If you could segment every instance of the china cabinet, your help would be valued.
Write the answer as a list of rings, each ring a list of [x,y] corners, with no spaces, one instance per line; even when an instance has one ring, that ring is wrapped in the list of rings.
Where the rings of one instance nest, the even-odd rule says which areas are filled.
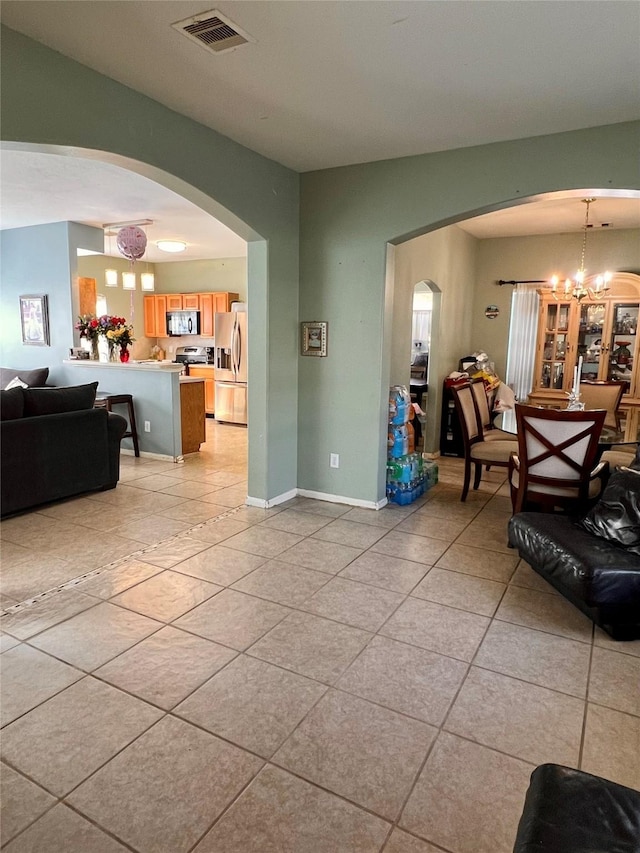
[[[541,295],[533,387],[528,401],[535,405],[562,406],[573,384],[575,370],[582,356],[580,381],[624,381],[625,389],[620,408],[631,434],[636,435],[640,405],[640,336],[638,329],[640,310],[640,276],[629,273],[616,273],[608,291],[599,293],[595,290],[595,277],[586,281],[590,294],[579,301],[572,297],[544,290]]]

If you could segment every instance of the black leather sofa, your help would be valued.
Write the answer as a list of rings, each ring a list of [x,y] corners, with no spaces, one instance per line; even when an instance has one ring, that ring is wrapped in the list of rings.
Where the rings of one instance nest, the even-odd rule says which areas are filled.
[[[509,542],[529,564],[564,596],[616,640],[640,639],[640,448],[629,468],[616,470],[611,475],[600,499],[583,518],[577,519],[558,514],[523,512],[511,517],[508,528]]]
[[[544,764],[533,771],[518,829],[513,853],[640,853],[640,795],[637,791],[584,772],[553,764]]]
[[[3,517],[47,503],[91,491],[115,488],[119,478],[120,443],[127,426],[126,420],[101,408],[93,409],[97,382],[88,385],[65,388],[16,388],[0,391],[0,473],[1,513]]]

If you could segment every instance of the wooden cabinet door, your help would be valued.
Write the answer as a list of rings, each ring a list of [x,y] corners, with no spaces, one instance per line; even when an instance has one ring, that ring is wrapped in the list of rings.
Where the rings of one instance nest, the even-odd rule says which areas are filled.
[[[156,295],[153,297],[155,304],[155,317],[156,337],[167,337],[167,326],[166,322],[167,304],[167,297],[164,295]]]
[[[221,313],[230,312],[232,302],[239,301],[239,296],[237,293],[227,292],[214,292],[212,295],[214,299],[214,312]]]
[[[144,296],[144,307],[143,311],[144,315],[144,333],[145,337],[157,337],[156,326],[156,296]]]
[[[205,337],[213,337],[214,333],[214,293],[199,293],[201,329],[201,335]]]
[[[206,414],[215,415],[215,393],[214,370],[213,366],[207,367],[190,366],[189,371],[189,377],[204,378],[205,408]]]
[[[166,311],[183,310],[183,294],[167,294],[165,298],[166,298]]]
[[[182,295],[182,306],[183,310],[200,310],[200,299],[198,293],[187,293]]]
[[[96,278],[78,277],[79,301],[79,311],[80,315],[84,315],[88,314],[95,315],[96,311],[97,289]]]

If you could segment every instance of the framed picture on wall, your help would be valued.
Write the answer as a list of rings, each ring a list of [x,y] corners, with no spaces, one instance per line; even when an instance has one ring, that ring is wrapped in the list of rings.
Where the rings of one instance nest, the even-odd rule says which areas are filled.
[[[22,338],[23,344],[30,345],[50,346],[49,320],[48,313],[48,295],[25,295],[19,297]]]
[[[327,355],[327,347],[328,323],[324,321],[310,321],[301,323],[302,336],[301,341],[301,354],[307,356],[316,356],[323,357]]]

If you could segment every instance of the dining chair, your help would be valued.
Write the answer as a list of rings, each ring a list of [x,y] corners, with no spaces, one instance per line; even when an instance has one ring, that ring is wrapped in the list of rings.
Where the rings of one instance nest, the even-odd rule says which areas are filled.
[[[462,503],[467,499],[471,474],[471,464],[475,466],[473,489],[477,490],[481,481],[482,471],[482,466],[489,466],[508,467],[511,454],[517,452],[518,443],[513,436],[508,440],[485,441],[475,396],[471,383],[456,387],[452,386],[451,391],[461,427],[464,449],[464,480],[461,498]]]
[[[620,419],[618,408],[627,383],[619,381],[581,381],[580,386],[580,399],[586,410],[602,409],[606,410],[604,426],[616,429],[620,429]]]
[[[517,404],[515,408],[517,425],[518,452],[511,457],[509,471],[512,505],[514,514],[521,511],[530,504],[541,505],[545,510],[585,508],[591,499],[597,498],[604,484],[602,477],[609,471],[606,461],[594,467],[598,448],[598,442],[606,414],[605,410],[572,411],[549,409]]]
[[[494,427],[490,411],[489,401],[483,380],[479,378],[470,380],[471,387],[473,391],[482,428],[484,441],[508,440],[513,441],[515,436],[498,428]]]

